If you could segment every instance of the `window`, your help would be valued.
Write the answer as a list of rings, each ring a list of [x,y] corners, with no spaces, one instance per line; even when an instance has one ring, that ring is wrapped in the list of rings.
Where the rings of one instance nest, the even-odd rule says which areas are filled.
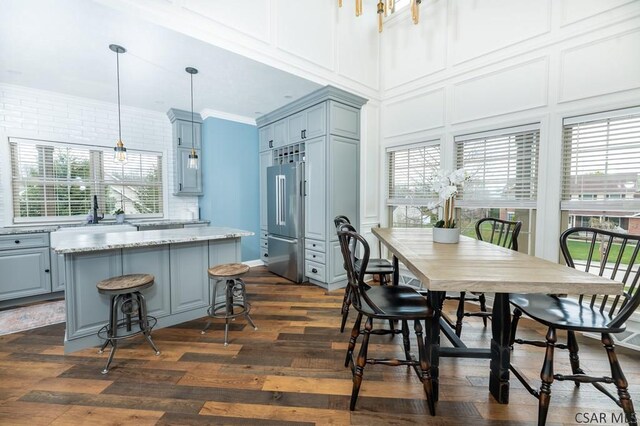
[[[395,227],[421,227],[430,226],[438,218],[425,206],[430,202],[437,200],[437,194],[429,190],[428,185],[433,175],[440,166],[440,146],[438,140],[425,143],[391,148],[387,149],[388,177],[388,197],[387,202],[390,212],[390,223]]]
[[[465,183],[458,196],[459,216],[458,220],[463,234],[475,237],[475,222],[484,217],[493,217],[511,220],[519,220],[524,223],[519,239],[520,251],[532,252],[537,196],[538,164],[540,131],[538,123],[517,127],[455,137],[456,168],[464,167],[472,178]]]
[[[57,143],[44,141],[10,138],[10,147],[12,170],[12,189],[14,222],[29,222],[53,219],[84,219],[92,207],[93,195],[97,195],[101,213],[111,214],[116,208],[123,206],[126,214],[132,216],[159,217],[163,216],[162,165],[162,154],[128,149],[128,161],[124,165],[113,160],[112,149],[73,144]]]
[[[563,121],[563,148],[562,197],[563,223],[564,227],[575,226],[590,226],[608,229],[621,230],[636,234],[640,233],[640,191],[639,186],[640,160],[640,107],[568,118]]]

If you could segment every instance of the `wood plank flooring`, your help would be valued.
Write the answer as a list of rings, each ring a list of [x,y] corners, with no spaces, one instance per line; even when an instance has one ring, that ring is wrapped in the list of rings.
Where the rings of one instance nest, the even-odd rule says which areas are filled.
[[[223,322],[215,320],[206,335],[200,335],[207,318],[153,331],[153,338],[163,354],[157,358],[141,337],[125,341],[117,353],[112,371],[107,375],[99,374],[107,357],[91,349],[63,355],[64,323],[0,337],[0,425],[26,425],[202,425],[209,424],[298,425],[326,424],[379,425],[429,424],[438,425],[506,425],[535,424],[538,402],[513,378],[510,405],[498,405],[488,393],[489,360],[441,359],[441,389],[436,418],[428,415],[422,386],[413,373],[404,367],[367,366],[356,411],[348,411],[352,383],[350,371],[343,366],[348,334],[339,333],[342,290],[327,292],[315,286],[292,284],[260,268],[253,268],[246,280],[248,293],[253,307],[252,316],[259,329],[255,331],[240,317],[231,326],[229,347],[223,347]],[[556,382],[553,386],[549,424],[576,424],[577,413],[621,413],[613,402],[587,384],[576,390],[573,384]],[[600,342],[580,336],[582,367],[589,372],[607,374],[608,365]],[[630,394],[640,409],[640,353],[618,348],[620,361],[630,383]],[[517,347],[513,354],[514,361],[537,386],[543,355],[542,349]],[[402,343],[399,337],[373,336],[369,354],[402,357]],[[480,319],[468,319],[463,326],[463,339],[478,345],[488,345],[490,331],[482,326]],[[541,337],[545,331],[524,318],[520,327],[522,337]],[[561,353],[556,356],[556,371],[569,371],[568,355]],[[453,313],[456,306],[446,304],[446,311]]]

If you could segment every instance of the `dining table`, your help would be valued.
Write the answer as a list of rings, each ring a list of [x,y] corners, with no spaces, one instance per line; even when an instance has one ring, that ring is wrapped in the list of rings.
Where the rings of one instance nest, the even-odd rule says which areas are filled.
[[[372,228],[372,232],[393,256],[394,271],[393,284],[399,285],[399,261],[421,282],[434,311],[434,317],[427,323],[425,337],[433,388],[434,399],[438,401],[439,363],[440,357],[454,357],[490,359],[489,391],[499,403],[508,404],[509,398],[510,345],[511,321],[509,295],[513,293],[530,293],[575,295],[584,294],[616,295],[622,293],[623,284],[618,282],[547,260],[461,235],[458,243],[448,244],[433,242],[432,228]],[[444,319],[442,313],[446,292],[478,292],[494,294],[491,321],[491,340],[490,347],[469,348]],[[440,345],[441,332],[451,343],[451,347]]]

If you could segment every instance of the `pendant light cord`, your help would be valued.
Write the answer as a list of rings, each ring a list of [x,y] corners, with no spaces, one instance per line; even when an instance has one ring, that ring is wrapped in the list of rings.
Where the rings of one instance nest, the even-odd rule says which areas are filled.
[[[193,74],[190,74],[191,78],[190,80],[191,82],[191,109],[192,139],[192,151],[194,148],[195,133],[194,122],[194,118],[193,97]]]
[[[118,112],[118,121],[119,141],[123,140],[122,139],[121,134],[121,120],[120,91],[120,87],[119,66],[119,52],[116,52],[117,64],[117,90]]]

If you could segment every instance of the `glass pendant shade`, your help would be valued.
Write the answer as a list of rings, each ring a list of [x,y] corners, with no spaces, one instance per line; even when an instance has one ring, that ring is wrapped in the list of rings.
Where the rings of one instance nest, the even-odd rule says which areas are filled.
[[[126,148],[121,140],[118,140],[115,147],[114,148],[114,160],[119,162],[124,163],[127,161],[127,157]]]
[[[112,44],[109,45],[109,49],[116,53],[117,82],[117,96],[118,118],[118,139],[114,148],[114,160],[123,163],[127,161],[126,149],[122,140],[121,123],[121,113],[120,90],[119,65],[119,55],[126,52],[125,48],[118,45]]]
[[[188,67],[184,70],[190,74],[191,98],[191,119],[192,141],[192,149],[188,157],[187,168],[192,169],[198,169],[198,156],[196,152],[194,147],[195,139],[195,126],[194,122],[193,101],[193,75],[197,74],[198,70],[192,67]]]
[[[189,153],[187,167],[191,169],[198,169],[198,157],[195,151],[195,149],[192,149],[190,155]]]

